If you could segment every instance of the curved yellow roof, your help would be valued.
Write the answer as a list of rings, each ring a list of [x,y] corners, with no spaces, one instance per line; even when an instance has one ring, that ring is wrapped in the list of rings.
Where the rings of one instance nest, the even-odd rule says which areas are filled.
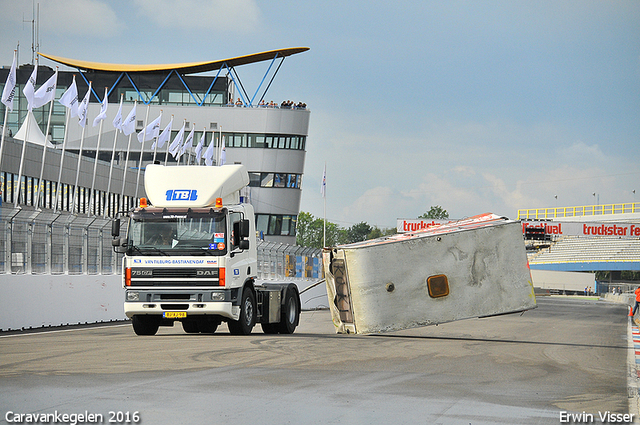
[[[231,67],[264,61],[273,59],[277,55],[281,57],[286,57],[309,50],[309,47],[299,47],[297,48],[291,48],[267,51],[228,59],[205,62],[196,62],[176,64],[143,65],[129,64],[111,64],[86,61],[71,59],[40,53],[39,55],[61,64],[76,68],[83,70],[91,70],[108,72],[150,73],[175,70],[181,74],[191,74],[218,70],[222,64],[226,64]]]

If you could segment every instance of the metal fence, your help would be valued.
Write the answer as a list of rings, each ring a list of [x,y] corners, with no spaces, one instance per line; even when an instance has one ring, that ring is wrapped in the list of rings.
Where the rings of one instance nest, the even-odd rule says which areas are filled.
[[[6,204],[0,210],[0,274],[63,274],[76,275],[121,274],[122,254],[113,253],[111,242],[111,220],[72,214],[66,212],[56,213],[23,209],[6,208]],[[264,280],[303,279],[316,279],[322,276],[321,257],[321,250],[265,241],[258,241],[258,278]]]

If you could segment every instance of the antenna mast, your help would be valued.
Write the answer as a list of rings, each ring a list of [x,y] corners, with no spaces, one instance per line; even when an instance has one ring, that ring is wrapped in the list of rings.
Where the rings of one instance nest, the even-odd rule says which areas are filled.
[[[31,64],[35,66],[35,54],[39,52],[39,3],[37,3],[37,8],[36,5],[35,0],[33,0],[32,5],[32,20],[25,20],[23,15],[23,22],[30,22],[32,27],[32,40],[31,51],[32,55],[31,60]]]

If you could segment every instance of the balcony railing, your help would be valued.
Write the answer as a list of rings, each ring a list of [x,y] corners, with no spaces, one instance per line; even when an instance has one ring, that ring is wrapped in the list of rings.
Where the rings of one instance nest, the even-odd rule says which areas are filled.
[[[640,213],[640,203],[626,203],[582,206],[561,207],[551,208],[525,209],[518,210],[518,220],[527,219],[547,219],[573,217],[580,217],[599,216],[621,214]]]

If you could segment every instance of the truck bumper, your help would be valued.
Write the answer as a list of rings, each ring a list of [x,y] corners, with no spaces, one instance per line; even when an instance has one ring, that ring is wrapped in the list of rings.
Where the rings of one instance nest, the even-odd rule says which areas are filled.
[[[167,289],[159,290],[129,289],[125,292],[124,313],[129,319],[136,315],[153,315],[164,316],[164,313],[186,312],[187,316],[214,315],[233,320],[238,320],[240,315],[240,307],[234,305],[235,295],[233,290],[201,290],[196,292],[185,290],[171,290]],[[216,295],[220,300],[213,300]]]

